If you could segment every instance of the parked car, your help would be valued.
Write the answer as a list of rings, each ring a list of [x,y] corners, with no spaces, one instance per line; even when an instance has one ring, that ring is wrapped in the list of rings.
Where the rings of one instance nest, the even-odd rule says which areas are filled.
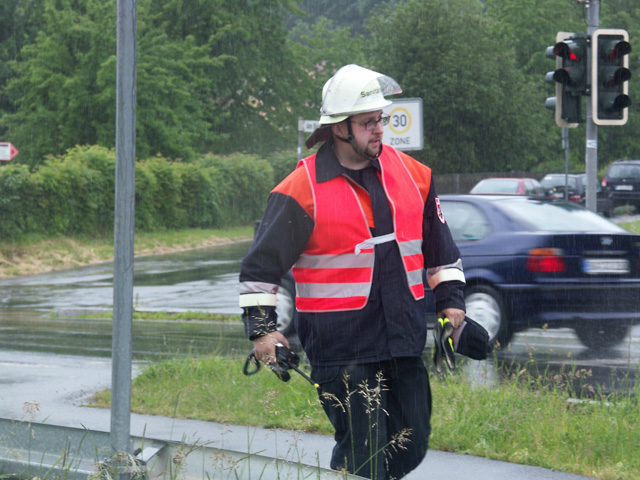
[[[614,208],[621,205],[629,204],[635,207],[637,213],[640,213],[640,160],[619,160],[614,162],[609,166],[605,175],[602,180],[602,187],[604,191],[608,193]]]
[[[533,327],[572,327],[584,345],[591,348],[608,348],[622,342],[633,324],[640,322],[640,235],[630,233],[613,223],[573,202],[556,201],[521,197],[462,195],[442,195],[440,201],[449,227],[461,253],[466,279],[465,295],[467,314],[482,324],[489,332],[491,341],[506,345],[514,333]],[[433,308],[433,294],[429,297]]]
[[[479,181],[470,191],[469,194],[488,194],[515,195],[538,196],[545,196],[547,193],[539,181],[533,178],[487,178]]]
[[[568,193],[566,196],[568,200],[577,202],[584,206],[586,203],[586,186],[587,180],[586,173],[575,174],[551,173],[546,175],[540,182],[547,192],[550,197],[561,199],[565,199],[565,188]],[[607,193],[602,189],[600,184],[596,183],[597,207],[597,212],[602,213],[609,218],[612,215],[613,205]]]

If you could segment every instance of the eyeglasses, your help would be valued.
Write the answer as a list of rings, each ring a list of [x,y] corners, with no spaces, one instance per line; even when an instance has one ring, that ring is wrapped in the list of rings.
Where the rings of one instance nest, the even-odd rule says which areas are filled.
[[[366,131],[372,131],[376,128],[377,124],[381,122],[383,127],[384,126],[385,126],[389,123],[390,115],[386,114],[382,114],[380,118],[376,120],[370,120],[364,123],[361,123],[355,122],[364,127]]]

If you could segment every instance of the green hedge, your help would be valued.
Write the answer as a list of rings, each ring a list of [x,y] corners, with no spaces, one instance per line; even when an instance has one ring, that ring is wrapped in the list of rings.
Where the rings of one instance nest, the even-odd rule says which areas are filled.
[[[239,154],[223,157],[208,155],[192,163],[175,162],[161,157],[155,157],[138,161],[136,165],[135,220],[137,230],[147,231],[186,228],[213,228],[251,223],[262,215],[269,192],[280,178],[275,178],[274,168],[270,162],[252,155]],[[26,165],[6,164],[0,167],[0,239],[15,239],[26,233],[77,235],[82,234],[108,233],[114,228],[115,154],[113,150],[97,146],[77,146],[59,158],[51,158],[32,172]],[[290,165],[295,165],[295,153],[275,155],[279,176],[283,175],[282,159],[289,158]]]

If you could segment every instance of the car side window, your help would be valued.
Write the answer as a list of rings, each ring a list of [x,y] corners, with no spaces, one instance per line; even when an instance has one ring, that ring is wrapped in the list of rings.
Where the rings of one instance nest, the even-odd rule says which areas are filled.
[[[455,242],[463,242],[480,240],[488,235],[491,229],[490,224],[486,216],[479,208],[472,204],[467,202],[451,201],[442,201],[442,207],[445,218]]]

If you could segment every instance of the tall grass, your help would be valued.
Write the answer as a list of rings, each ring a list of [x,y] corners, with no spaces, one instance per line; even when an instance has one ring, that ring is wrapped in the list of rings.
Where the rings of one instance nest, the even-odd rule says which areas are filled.
[[[536,371],[534,364],[523,366],[513,364],[502,367],[503,381],[496,385],[478,385],[460,371],[445,377],[432,375],[433,408],[431,448],[547,468],[608,480],[637,480],[640,476],[640,411],[638,403],[640,387],[634,386],[629,394],[605,394],[600,388],[586,388],[588,372],[573,368],[557,373]],[[320,406],[315,389],[294,372],[289,383],[280,382],[267,368],[250,377],[241,374],[243,359],[213,357],[176,359],[150,365],[133,381],[132,408],[135,412],[272,428],[285,428],[331,435],[333,431]],[[96,406],[108,406],[109,392],[103,391],[96,398]]]

